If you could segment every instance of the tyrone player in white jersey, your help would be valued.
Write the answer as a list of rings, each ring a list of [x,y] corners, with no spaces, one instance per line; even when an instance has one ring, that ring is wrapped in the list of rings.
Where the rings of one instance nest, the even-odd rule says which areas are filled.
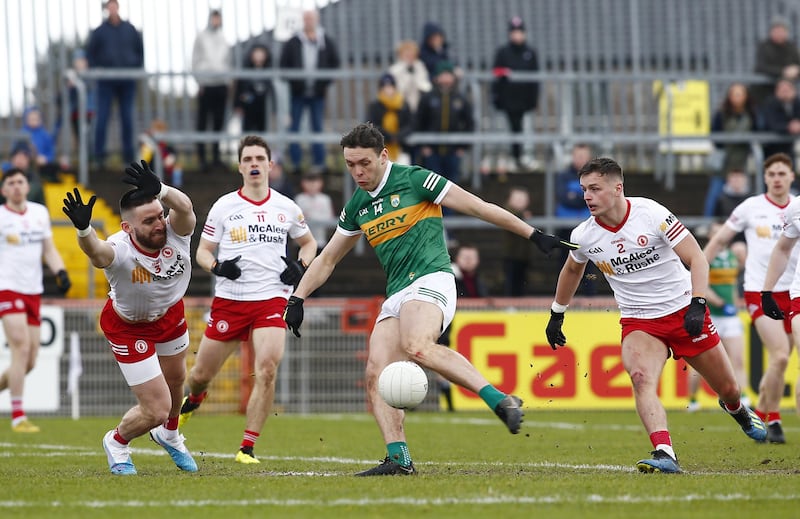
[[[141,165],[133,163],[126,171],[127,177],[122,181],[137,186],[123,195],[120,200],[121,230],[105,240],[100,240],[90,225],[95,195],[85,205],[77,188],[64,199],[64,211],[78,231],[78,243],[95,267],[103,269],[110,285],[109,298],[100,316],[100,325],[124,377],[137,400],[137,405],[128,410],[116,428],[107,432],[102,441],[112,475],[137,474],[130,456],[132,440],[149,432],[151,439],[163,447],[181,470],[193,473],[199,469],[184,444],[184,438],[178,431],[178,419],[186,370],[185,359],[189,338],[182,299],[188,286],[191,274],[190,239],[197,222],[189,196],[176,189],[162,184],[144,160]],[[169,216],[165,217],[164,205],[169,209]]]
[[[285,348],[286,326],[283,316],[289,296],[316,254],[317,245],[306,224],[300,208],[290,199],[268,187],[269,170],[273,167],[270,148],[264,139],[255,135],[243,137],[238,146],[239,164],[238,170],[242,177],[242,188],[219,198],[209,212],[197,250],[196,261],[199,266],[216,275],[215,294],[211,308],[209,321],[188,379],[188,393],[184,400],[180,416],[182,426],[207,396],[206,389],[231,353],[245,340],[251,340],[254,353],[254,382],[247,406],[245,430],[235,462],[247,464],[261,463],[252,451],[274,402],[276,374]],[[298,260],[290,260],[285,257],[289,237],[299,246]]]
[[[60,292],[65,293],[70,287],[70,281],[62,259],[54,245],[48,209],[42,205],[27,200],[30,188],[27,177],[21,169],[11,168],[2,178],[1,191],[7,202],[0,207],[0,318],[11,355],[10,365],[0,376],[0,391],[9,388],[12,412],[11,427],[13,432],[28,433],[39,432],[40,428],[29,421],[24,411],[23,401],[25,376],[34,368],[40,345],[41,297],[43,291],[42,272],[42,259],[55,274]]]
[[[571,251],[560,273],[546,333],[548,341],[553,348],[567,344],[562,329],[565,311],[582,279],[587,262],[592,261],[604,275],[611,287],[620,310],[622,333],[622,362],[631,379],[637,411],[653,445],[652,459],[639,460],[636,467],[643,472],[681,473],[668,429],[666,412],[658,397],[659,380],[667,359],[672,355],[677,359],[682,357],[705,378],[709,385],[720,397],[720,405],[733,416],[747,435],[755,440],[766,436],[765,424],[740,401],[740,391],[729,359],[711,322],[704,296],[708,283],[709,264],[694,237],[668,209],[650,199],[624,196],[622,168],[609,158],[597,158],[583,166],[578,174],[591,217],[573,229],[570,240],[581,245],[579,249]]]
[[[771,254],[787,222],[787,209],[793,198],[789,191],[795,176],[792,167],[792,160],[787,154],[773,154],[764,161],[764,181],[768,192],[750,197],[735,208],[723,227],[709,242],[705,248],[706,257],[712,259],[739,233],[744,231],[747,248],[744,276],[744,296],[749,314],[768,356],[767,368],[763,372],[758,391],[758,402],[754,410],[767,425],[767,441],[771,443],[785,443],[785,437],[781,426],[780,403],[785,383],[785,373],[792,347],[790,297],[789,290],[798,260],[797,246],[792,250],[785,269],[769,288],[765,288],[765,278]],[[762,307],[762,290],[769,290],[772,298],[785,316],[782,322],[766,317]]]

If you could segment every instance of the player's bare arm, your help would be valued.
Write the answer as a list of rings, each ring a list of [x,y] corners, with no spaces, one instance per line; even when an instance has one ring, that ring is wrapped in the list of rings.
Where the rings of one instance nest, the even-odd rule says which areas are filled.
[[[442,205],[466,215],[479,218],[527,239],[533,233],[534,228],[505,209],[487,201],[453,183],[442,200]]]
[[[311,265],[315,258],[317,249],[317,243],[312,234],[309,232],[294,240],[299,247],[298,258],[307,266]]]
[[[690,268],[692,288],[692,296],[703,297],[708,289],[709,279],[709,262],[706,256],[693,236],[689,235],[678,243],[673,249],[685,265]],[[721,231],[716,234],[719,235]]]
[[[709,241],[703,250],[707,263],[711,263],[714,259],[732,240],[736,235],[738,233],[727,225],[722,225]]]
[[[99,239],[91,225],[92,210],[97,197],[93,195],[85,204],[78,188],[74,188],[73,192],[68,192],[64,201],[63,212],[68,216],[77,230],[79,246],[90,259],[95,268],[104,268],[111,264],[115,255],[114,248],[105,241]]]
[[[555,302],[562,305],[568,305],[571,301],[583,277],[586,266],[586,263],[580,263],[574,260],[569,254],[559,274],[555,296]]]
[[[324,283],[329,278],[336,266],[355,245],[361,237],[361,235],[348,236],[338,232],[334,232],[329,242],[321,252],[310,265],[294,293],[294,297],[301,298],[305,298]]]
[[[181,236],[187,236],[194,232],[196,224],[196,216],[193,210],[193,205],[190,198],[180,190],[169,187],[160,201],[166,206],[170,208],[169,219],[170,224],[175,233]]]
[[[65,269],[64,262],[56,248],[52,237],[43,240],[43,259],[45,263],[52,272],[55,273]]]
[[[199,241],[195,257],[196,263],[203,269],[210,273],[214,263],[217,259],[215,255],[218,247],[218,244],[201,237]]]
[[[797,241],[797,238],[790,238],[784,235],[781,235],[775,245],[771,254],[762,291],[772,291],[781,276],[785,271],[788,264],[791,252]]]

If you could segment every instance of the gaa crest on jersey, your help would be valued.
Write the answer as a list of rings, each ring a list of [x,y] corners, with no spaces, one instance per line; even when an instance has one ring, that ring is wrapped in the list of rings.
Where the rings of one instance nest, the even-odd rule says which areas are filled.
[[[283,213],[279,213],[277,217],[278,221],[282,223],[285,223],[286,221],[286,217]]]
[[[395,208],[399,206],[400,202],[400,195],[394,194],[390,196],[390,205]]]
[[[135,349],[137,353],[143,354],[147,351],[148,347],[147,342],[144,340],[139,339],[141,340],[137,340],[134,344],[134,349]]]
[[[646,247],[649,242],[648,237],[645,235],[639,235],[637,238],[637,242],[639,246],[644,247]]]
[[[171,247],[167,246],[163,248],[162,247],[161,254],[165,259],[169,259],[173,257],[175,253],[174,249]]]

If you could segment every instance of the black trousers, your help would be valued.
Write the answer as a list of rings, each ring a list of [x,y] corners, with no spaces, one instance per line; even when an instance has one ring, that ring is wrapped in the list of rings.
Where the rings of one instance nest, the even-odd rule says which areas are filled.
[[[214,85],[210,86],[204,86],[198,96],[197,122],[196,129],[199,133],[206,131],[209,118],[211,122],[211,130],[215,132],[220,132],[223,127],[227,101],[228,87],[224,85]],[[201,163],[206,163],[206,158],[205,143],[199,142],[197,146],[198,157]],[[220,151],[218,141],[211,144],[212,152],[212,159],[215,163],[220,161]]]

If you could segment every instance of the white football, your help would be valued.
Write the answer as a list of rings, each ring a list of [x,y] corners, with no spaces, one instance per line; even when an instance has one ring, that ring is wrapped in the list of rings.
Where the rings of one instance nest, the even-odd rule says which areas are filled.
[[[411,409],[417,406],[425,399],[428,389],[428,381],[426,373],[418,364],[410,361],[399,361],[390,364],[383,369],[378,380],[378,392],[388,405],[398,409]]]

